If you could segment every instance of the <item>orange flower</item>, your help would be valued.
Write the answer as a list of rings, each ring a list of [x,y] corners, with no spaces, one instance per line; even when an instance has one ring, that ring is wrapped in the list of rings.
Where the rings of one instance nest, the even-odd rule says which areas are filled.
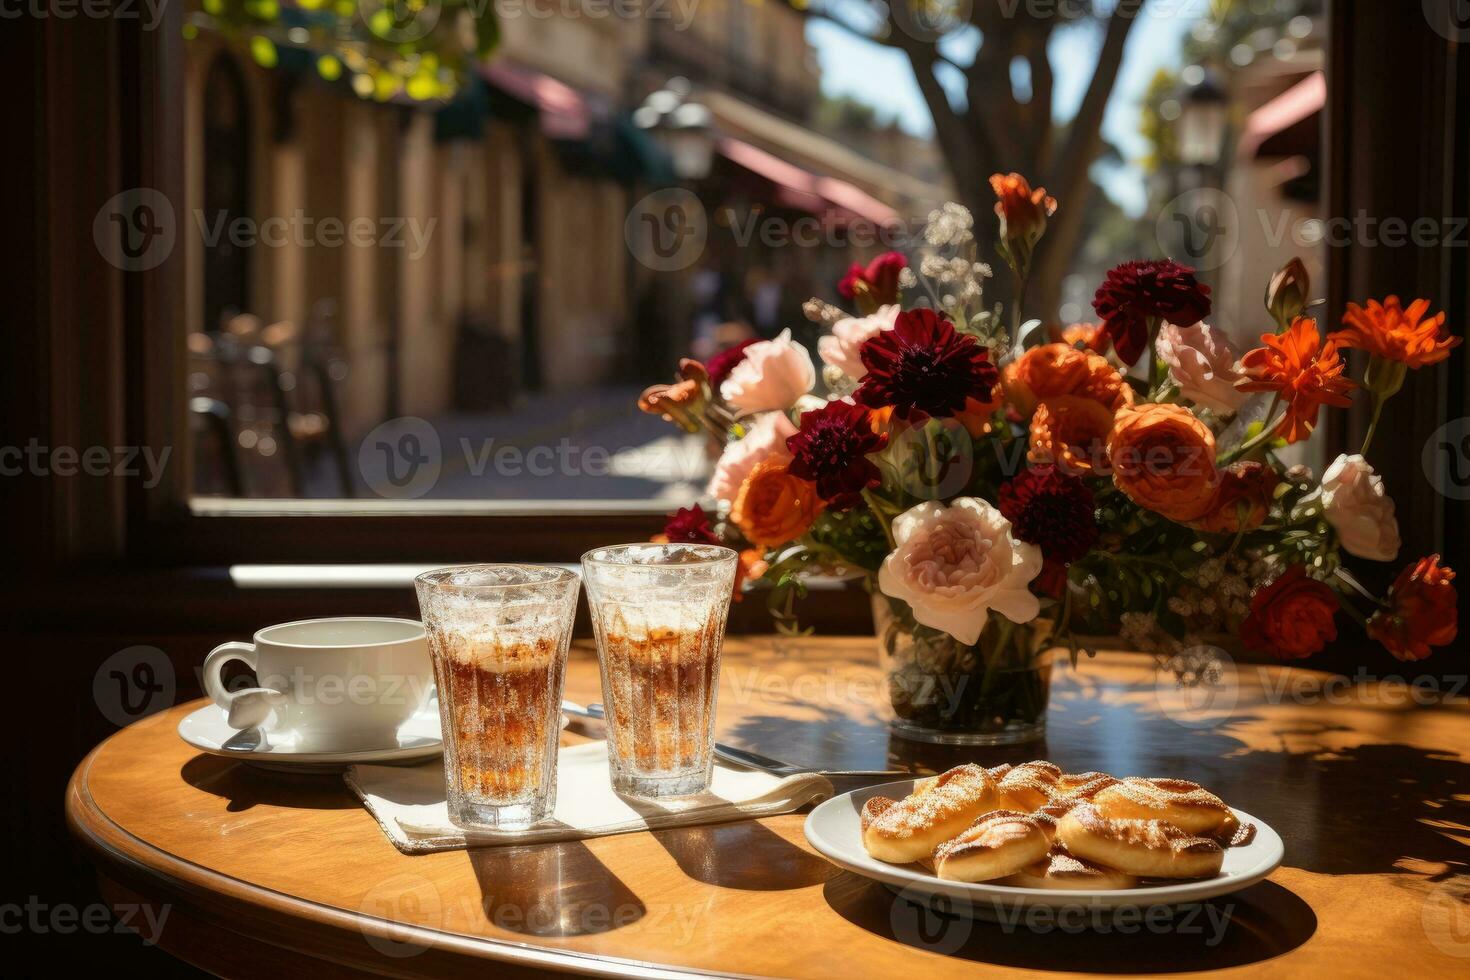
[[[1321,406],[1347,407],[1352,403],[1349,394],[1357,384],[1344,375],[1346,367],[1332,339],[1322,344],[1315,320],[1300,316],[1281,335],[1265,334],[1260,338],[1265,346],[1245,353],[1240,366],[1247,378],[1237,383],[1237,389],[1250,392],[1270,391],[1279,394],[1287,409],[1277,429],[1277,435],[1293,444],[1310,436],[1315,427]]]
[[[967,399],[964,410],[955,416],[971,437],[977,439],[989,434],[992,430],[992,419],[1002,400],[994,392],[989,400],[983,401],[972,397]],[[999,385],[995,391],[999,393]]]
[[[1035,465],[1055,465],[1063,474],[1075,476],[1087,475],[1097,471],[1106,472],[1106,440],[1113,426],[1114,413],[1097,401],[1077,396],[1064,395],[1042,400],[1031,419],[1028,460]]]
[[[1169,404],[1146,404],[1119,411],[1105,445],[1115,484],[1136,503],[1180,524],[1198,520],[1211,510],[1221,478],[1215,465],[1216,445],[1212,431],[1185,407]]]
[[[753,548],[743,550],[739,552],[732,598],[736,602],[743,601],[743,585],[745,581],[757,579],[763,576],[770,566],[762,550]]]
[[[785,462],[769,459],[757,465],[742,484],[732,507],[730,518],[753,544],[772,548],[792,541],[803,535],[823,509],[824,503],[817,493],[815,484],[791,475]]]
[[[1021,415],[1029,416],[1041,400],[1066,395],[1087,398],[1098,402],[1114,412],[1134,402],[1134,392],[1118,371],[1102,356],[1086,351],[1077,350],[1065,343],[1042,345],[1027,351],[1006,367],[1003,379],[1006,398]]]
[[[705,408],[704,386],[698,378],[687,378],[674,384],[662,384],[650,386],[639,396],[638,405],[643,412],[658,415],[692,433],[700,432],[699,418]]]
[[[889,432],[892,426],[893,406],[885,406],[870,410],[870,421],[873,432],[879,435],[883,435]]]
[[[1192,526],[1207,533],[1232,534],[1257,529],[1268,516],[1279,480],[1274,470],[1269,466],[1259,462],[1236,463],[1221,475],[1221,481],[1209,511]]]
[[[1258,591],[1252,598],[1250,613],[1242,624],[1239,633],[1242,642],[1248,649],[1265,651],[1279,660],[1302,659],[1312,656],[1338,637],[1334,618],[1340,604],[1331,588],[1309,577],[1303,565],[1293,565],[1272,583]]]
[[[1429,300],[1418,299],[1405,311],[1398,296],[1390,296],[1381,304],[1371,299],[1366,309],[1349,302],[1344,319],[1344,329],[1331,333],[1328,338],[1342,348],[1362,349],[1379,358],[1402,363],[1413,369],[1435,364],[1448,358],[1450,351],[1461,343],[1461,338],[1449,336],[1444,327],[1446,314],[1442,312],[1428,320],[1423,319],[1430,306]]]
[[[1046,194],[1045,188],[1038,187],[1033,191],[1027,179],[1017,172],[1006,175],[996,174],[989,179],[998,201],[994,210],[1001,220],[1000,238],[1007,242],[1019,242],[1031,247],[1044,234],[1048,217],[1056,213],[1057,201]]]
[[[1389,591],[1389,608],[1375,613],[1368,621],[1367,633],[1384,645],[1394,657],[1404,661],[1417,661],[1429,657],[1433,647],[1451,644],[1457,636],[1457,594],[1452,582],[1456,574],[1450,568],[1439,565],[1439,555],[1432,555],[1403,570]]]
[[[1105,354],[1109,345],[1109,335],[1100,325],[1091,323],[1075,323],[1061,330],[1061,342],[1071,347],[1079,346],[1100,355]]]

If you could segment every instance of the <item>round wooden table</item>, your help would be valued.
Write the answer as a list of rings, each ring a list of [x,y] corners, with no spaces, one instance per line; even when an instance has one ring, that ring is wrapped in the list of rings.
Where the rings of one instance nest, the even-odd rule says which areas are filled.
[[[712,973],[802,977],[947,976],[1268,971],[1290,976],[1470,975],[1470,718],[1462,692],[1415,690],[1389,679],[1352,685],[1306,670],[1241,665],[1210,708],[1182,707],[1175,676],[1141,655],[1106,654],[1058,672],[1046,742],[1012,750],[963,750],[914,745],[888,736],[872,638],[730,639],[726,645],[718,737],[791,761],[832,768],[902,767],[933,772],[970,759],[990,765],[1045,756],[1070,769],[1194,778],[1278,829],[1286,843],[1286,863],[1266,882],[1206,905],[1187,921],[1127,927],[1074,922],[999,924],[929,917],[873,882],[834,868],[805,843],[800,814],[709,827],[648,832],[578,842],[405,856],[397,852],[337,777],[285,775],[199,754],[175,734],[187,704],[142,721],[101,743],[77,768],[67,794],[71,829],[94,855],[108,900],[177,957],[223,975],[322,976],[367,970],[400,976],[550,971],[645,976]],[[579,644],[568,672],[568,698],[598,700],[598,673],[587,644]]]

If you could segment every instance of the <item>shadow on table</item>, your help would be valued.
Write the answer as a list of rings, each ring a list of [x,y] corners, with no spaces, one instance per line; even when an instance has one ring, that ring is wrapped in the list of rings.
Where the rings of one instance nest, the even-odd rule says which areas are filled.
[[[746,820],[734,823],[664,829],[652,832],[652,836],[675,860],[686,875],[707,885],[751,891],[769,891],[801,888],[823,883],[839,871],[826,861],[802,850],[754,820]]]
[[[806,717],[791,717],[775,714],[750,714],[740,716],[738,722],[718,736],[721,740],[798,765],[835,769],[883,769],[888,736],[887,724],[880,721],[849,716],[843,708],[811,703],[792,701]]]
[[[1193,972],[1261,963],[1299,947],[1315,934],[1317,919],[1309,906],[1289,890],[1270,882],[1262,882],[1238,893],[1182,909],[1171,920],[1138,918],[1093,921],[1091,910],[1056,917],[1044,910],[997,923],[940,915],[903,900],[880,884],[845,871],[829,880],[823,891],[828,904],[848,921],[886,939],[919,949],[982,963],[1019,968],[1102,974]]]
[[[346,787],[339,773],[296,773],[263,769],[243,763],[201,753],[187,761],[180,769],[181,778],[196,789],[229,800],[226,809],[230,812],[241,812],[261,804],[279,807],[316,810],[357,809],[362,805]]]
[[[638,922],[648,911],[641,900],[591,852],[582,840],[533,845],[472,848],[466,852],[481,890],[481,908],[487,922],[509,931],[537,937],[563,937],[604,933]]]

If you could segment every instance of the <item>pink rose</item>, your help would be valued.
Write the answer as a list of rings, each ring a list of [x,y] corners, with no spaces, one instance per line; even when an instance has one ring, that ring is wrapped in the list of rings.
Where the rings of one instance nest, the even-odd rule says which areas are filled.
[[[1250,397],[1249,393],[1239,392],[1234,384],[1244,376],[1235,369],[1239,356],[1222,332],[1208,324],[1202,322],[1189,328],[1166,323],[1160,328],[1156,348],[1158,355],[1166,364],[1185,397],[1199,406],[1221,414],[1235,413]]]
[[[908,602],[918,623],[943,631],[965,644],[977,643],[992,610],[1019,624],[1029,622],[1039,614],[1039,602],[1028,586],[1043,569],[1041,548],[1015,538],[1011,524],[992,504],[977,498],[958,498],[949,507],[939,502],[922,503],[896,518],[892,526],[896,547],[879,568],[879,588],[885,595]]]
[[[787,439],[797,433],[798,429],[783,412],[772,411],[757,416],[742,439],[728,443],[716,464],[707,492],[719,500],[732,502],[747,477],[758,464],[768,459],[788,461],[793,457],[786,444]]]
[[[1361,455],[1342,455],[1330,466],[1321,479],[1321,496],[1325,517],[1337,532],[1343,549],[1355,556],[1376,561],[1393,561],[1398,557],[1401,541],[1394,503],[1387,494],[1382,480]]]
[[[842,319],[833,325],[830,334],[819,339],[818,350],[821,358],[825,363],[839,369],[852,380],[860,381],[867,373],[860,356],[861,345],[882,331],[893,329],[900,310],[899,306],[895,304],[881,307],[875,314],[866,317]]]
[[[747,348],[745,359],[740,362],[721,385],[720,394],[727,403],[747,413],[787,409],[816,385],[815,367],[805,348],[792,340],[789,328],[772,340],[756,343]]]

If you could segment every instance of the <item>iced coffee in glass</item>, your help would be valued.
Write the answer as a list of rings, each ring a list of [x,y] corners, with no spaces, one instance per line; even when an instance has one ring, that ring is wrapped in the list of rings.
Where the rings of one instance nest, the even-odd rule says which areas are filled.
[[[464,830],[524,828],[550,816],[555,806],[556,766],[563,681],[579,586],[576,573],[561,568],[525,565],[485,565],[441,569],[418,575],[415,584],[435,672],[443,738],[449,817]]]
[[[711,774],[713,738],[721,649],[738,557],[735,551],[717,546],[686,544],[633,544],[596,549],[583,556],[583,569],[599,654],[612,781],[617,792],[649,798],[691,795],[707,790]]]

